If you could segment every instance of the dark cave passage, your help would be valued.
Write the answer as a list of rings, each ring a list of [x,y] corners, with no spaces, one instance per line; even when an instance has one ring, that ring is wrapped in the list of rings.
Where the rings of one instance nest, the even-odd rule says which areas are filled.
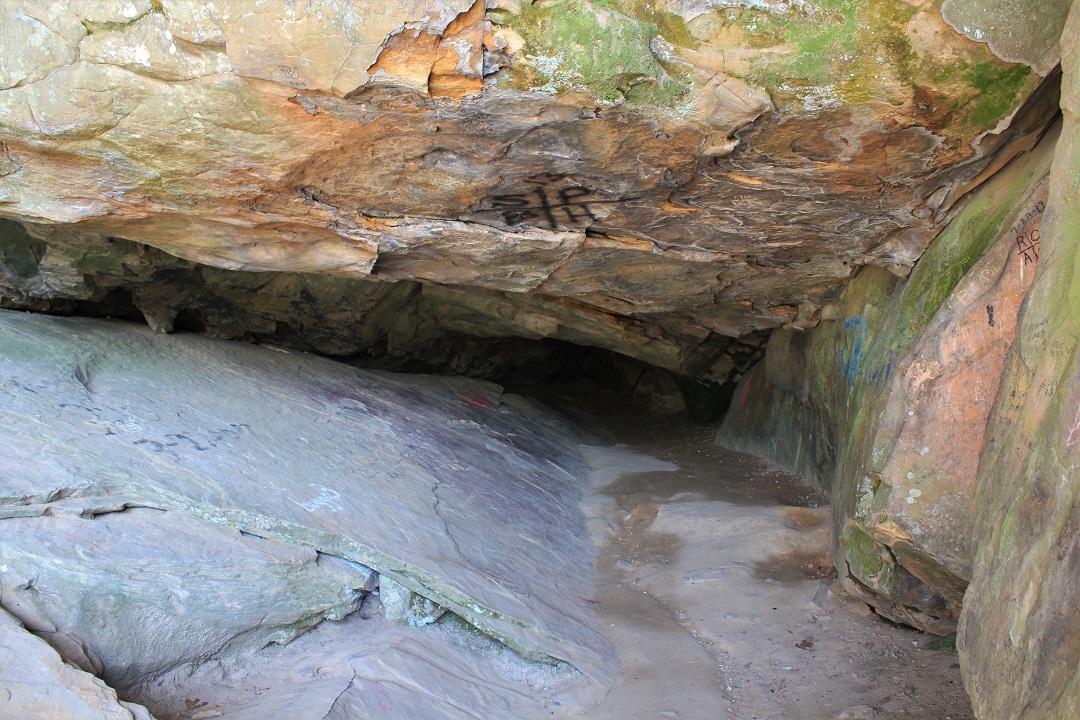
[[[709,423],[723,417],[739,378],[760,359],[767,334],[723,342],[724,353],[733,360],[725,380],[692,377],[607,349],[553,338],[473,334],[433,313],[420,284],[407,281],[386,283],[286,273],[264,273],[224,270],[187,262],[147,246],[112,237],[79,249],[60,244],[50,244],[28,235],[18,223],[0,219],[0,307],[62,316],[119,319],[149,325],[157,332],[194,332],[211,337],[310,352],[361,368],[398,372],[463,376],[520,389],[586,378],[635,407],[660,415],[685,415],[698,422]]]

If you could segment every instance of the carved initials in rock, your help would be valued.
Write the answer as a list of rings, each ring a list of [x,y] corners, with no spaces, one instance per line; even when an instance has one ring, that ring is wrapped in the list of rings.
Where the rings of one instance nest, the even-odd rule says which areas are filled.
[[[1017,250],[1017,254],[1023,258],[1024,265],[1032,264],[1037,261],[1039,257],[1040,239],[1040,232],[1037,227],[1029,232],[1020,234],[1015,239]]]
[[[1040,240],[1039,217],[1043,212],[1045,205],[1043,201],[1039,201],[1031,211],[1027,213],[1011,231],[1014,235],[1014,240],[1017,247],[1017,255],[1022,258],[1023,265],[1033,264],[1039,259]]]

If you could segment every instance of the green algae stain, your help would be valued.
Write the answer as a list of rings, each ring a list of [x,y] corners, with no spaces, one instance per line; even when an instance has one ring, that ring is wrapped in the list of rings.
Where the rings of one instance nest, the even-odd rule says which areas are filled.
[[[903,351],[913,343],[916,335],[931,320],[962,278],[986,252],[992,243],[1004,232],[1012,218],[1023,207],[1030,190],[1049,169],[1049,158],[1041,155],[1031,161],[1030,166],[1008,178],[1004,176],[973,197],[963,211],[940,233],[921,258],[903,289],[897,304],[897,312],[890,317],[895,323],[888,334],[898,338],[898,347]]]
[[[1028,68],[999,61],[981,44],[953,37],[948,48],[919,42],[919,28],[927,23],[925,12],[903,0],[827,0],[769,10],[743,5],[713,9],[705,22],[700,17],[691,23],[644,0],[554,0],[525,5],[518,13],[494,9],[490,16],[497,24],[509,26],[525,40],[520,60],[501,79],[504,87],[553,93],[588,92],[607,104],[627,103],[677,110],[685,107],[692,85],[690,64],[679,58],[679,47],[717,55],[732,50],[756,49],[760,53],[746,66],[726,70],[769,92],[779,105],[796,105],[809,112],[852,104],[885,103],[907,114],[913,104],[931,108],[915,122],[947,135],[949,150],[956,150],[1007,115],[1034,86],[1037,79]],[[704,24],[712,29],[702,36]]]
[[[904,28],[917,10],[901,0],[823,0],[812,10],[770,15],[759,11],[731,13],[731,17],[757,36],[751,46],[788,48],[788,52],[778,52],[755,68],[748,79],[784,96],[803,100],[806,105],[832,106],[846,103],[884,100],[893,104],[901,104],[910,94],[911,68],[914,55]]]
[[[738,24],[749,33],[748,43],[753,47],[766,48],[782,46],[788,49],[756,67],[748,79],[771,89],[777,89],[792,84],[820,87],[835,82],[857,48],[855,42],[857,31],[857,0],[827,0],[813,13],[795,11],[789,14],[768,13],[755,8],[733,8],[726,11],[728,22]]]
[[[1039,80],[1038,76],[1026,66],[1007,63],[991,56],[983,46],[969,47],[967,54],[946,65],[937,65],[927,58],[920,59],[913,81],[918,88],[929,88],[936,99],[930,116],[924,122],[933,132],[945,130],[951,136],[972,138],[980,132],[992,129],[1033,91]]]
[[[899,581],[894,565],[886,562],[882,559],[882,553],[889,554],[888,550],[864,532],[856,527],[850,527],[847,531],[844,545],[846,558],[852,575],[865,585],[890,597],[895,595]]]
[[[973,100],[969,116],[972,123],[980,127],[991,128],[1003,117],[1016,106],[1020,100],[1033,88],[1034,73],[1024,65],[1016,65],[1002,69],[1002,63],[986,62],[973,66],[964,74],[964,78],[978,94]]]
[[[771,24],[783,41],[796,49],[795,55],[780,66],[787,76],[813,83],[829,83],[832,74],[850,62],[850,56],[858,51],[856,39],[858,29],[856,0],[829,0],[821,3],[821,10],[813,15],[774,18]]]
[[[593,0],[597,5],[613,9],[628,17],[654,28],[659,35],[672,44],[687,48],[696,48],[699,44],[690,31],[682,17],[656,8],[653,0]]]
[[[763,51],[743,78],[768,90],[781,103],[801,103],[806,111],[850,104],[884,102],[899,108],[909,106],[921,89],[928,89],[941,104],[934,121],[935,129],[946,128],[969,141],[981,131],[993,128],[1035,85],[1035,76],[1028,68],[999,61],[982,44],[955,37],[946,45],[914,46],[920,27],[928,24],[925,17],[916,21],[921,10],[902,0],[822,0],[816,4],[777,13],[748,7],[730,8],[715,11],[722,25],[740,27],[749,46]]]
[[[529,5],[516,15],[500,14],[497,21],[509,26],[521,35],[526,44],[521,53],[527,62],[515,65],[509,85],[517,89],[535,89],[555,94],[572,91],[590,92],[609,104],[625,101],[671,108],[686,96],[690,88],[686,73],[688,68],[654,51],[654,47],[662,48],[670,42],[661,30],[660,23],[681,41],[689,37],[685,27],[667,14],[648,9],[644,4],[603,0],[594,3],[581,0],[566,0],[562,2]],[[644,20],[622,13],[624,4],[641,16],[657,20]]]

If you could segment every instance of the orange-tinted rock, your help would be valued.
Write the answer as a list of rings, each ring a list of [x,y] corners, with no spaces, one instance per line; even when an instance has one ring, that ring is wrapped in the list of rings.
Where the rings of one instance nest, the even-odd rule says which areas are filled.
[[[920,580],[952,589],[950,600],[958,605],[971,570],[975,483],[988,418],[998,392],[1007,353],[1013,341],[1020,306],[1035,275],[1040,220],[1045,204],[1046,182],[1042,182],[1015,223],[971,270],[909,352],[909,362],[897,362],[898,379],[887,402],[885,425],[900,420],[891,452],[879,476],[885,498],[861,519],[872,536],[897,551],[896,544],[919,548],[907,565]]]
[[[1049,195],[1041,227],[1039,267],[1020,316],[1015,342],[1005,362],[1006,372],[988,424],[976,491],[973,572],[957,639],[965,681],[977,717],[987,720],[1055,720],[1080,716],[1080,529],[1080,311],[1080,281],[1077,274],[1080,250],[1077,233],[1080,209],[1075,188],[1080,159],[1078,112],[1080,108],[1080,13],[1074,5],[1063,41],[1063,131],[1050,176]]]
[[[618,327],[644,327],[666,337],[665,368],[723,380],[722,364],[696,361],[715,334],[732,338],[777,327],[810,327],[859,266],[872,263],[906,274],[962,194],[985,173],[1032,144],[1048,119],[1046,88],[1000,132],[986,135],[1021,104],[1038,82],[1033,72],[998,61],[986,48],[951,31],[931,4],[814,13],[801,9],[749,17],[750,10],[611,3],[600,10],[585,0],[486,9],[483,2],[269,5],[250,0],[214,4],[169,0],[114,19],[101,2],[69,7],[39,0],[3,9],[13,41],[0,87],[0,216],[38,224],[63,224],[146,243],[183,258],[230,269],[307,272],[427,283],[530,296],[509,302],[572,308],[578,318],[564,335],[634,353],[639,341]],[[615,335],[593,335],[597,312]],[[819,38],[825,51],[798,38]]]

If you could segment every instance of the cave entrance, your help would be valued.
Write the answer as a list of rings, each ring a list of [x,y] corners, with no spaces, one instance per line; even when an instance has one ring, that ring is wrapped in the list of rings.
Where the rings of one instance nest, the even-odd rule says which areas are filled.
[[[80,273],[58,273],[65,253],[24,237],[22,246],[4,240],[3,305],[61,317],[0,311],[0,351],[10,423],[1,424],[7,504],[0,573],[3,608],[69,664],[118,688],[122,700],[145,704],[159,718],[552,717],[794,718],[970,718],[953,649],[929,636],[885,622],[839,589],[829,557],[830,509],[798,476],[714,443],[733,385],[704,382],[602,349],[555,340],[483,336],[435,324],[415,310],[419,285],[326,281],[279,273],[233,273],[186,264],[112,241]]]

